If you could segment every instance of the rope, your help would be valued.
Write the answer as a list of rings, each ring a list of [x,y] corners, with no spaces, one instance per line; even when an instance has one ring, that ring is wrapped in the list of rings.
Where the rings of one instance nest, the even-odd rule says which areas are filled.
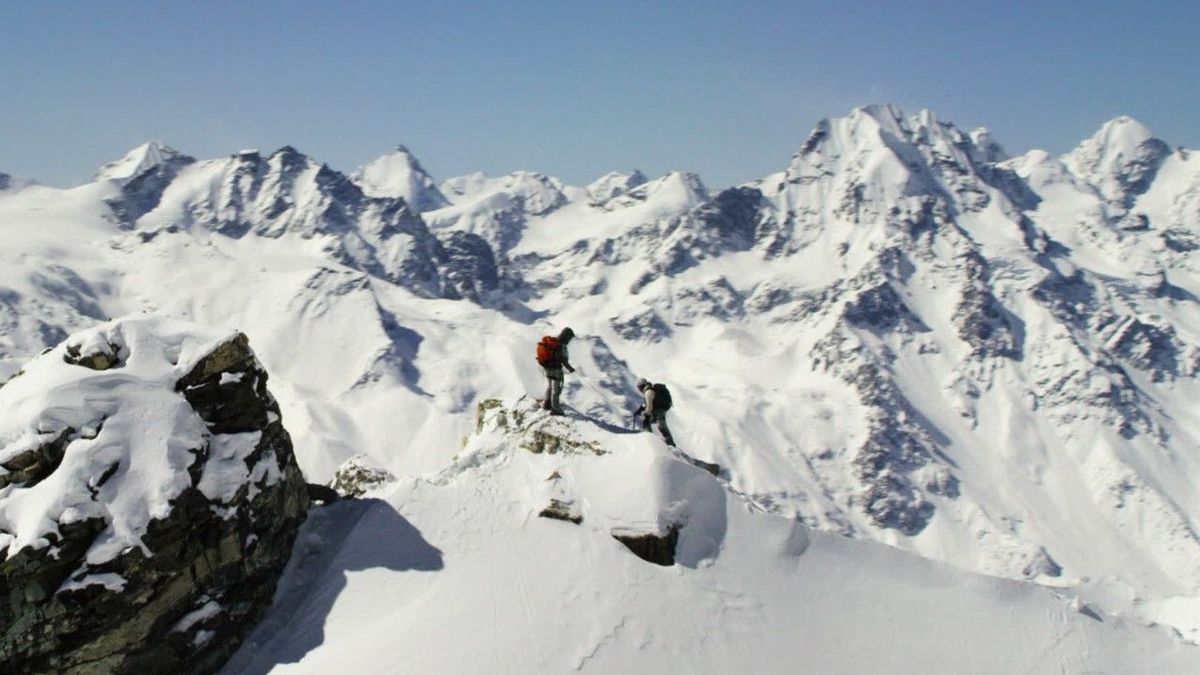
[[[624,408],[614,403],[585,377],[576,369],[575,375],[591,389],[612,409],[620,415],[622,415],[626,412]]]

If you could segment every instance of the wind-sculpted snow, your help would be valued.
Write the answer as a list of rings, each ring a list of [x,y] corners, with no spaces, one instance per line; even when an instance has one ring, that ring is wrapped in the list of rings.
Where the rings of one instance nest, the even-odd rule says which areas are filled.
[[[322,481],[359,453],[395,476],[436,471],[456,452],[479,399],[540,396],[545,384],[532,357],[533,342],[570,324],[579,336],[580,380],[568,374],[565,401],[613,428],[627,425],[635,377],[668,383],[677,401],[670,422],[681,447],[721,467],[731,487],[768,512],[987,573],[1054,585],[1091,587],[1100,578],[1129,591],[1100,593],[1106,608],[1192,630],[1181,609],[1200,595],[1200,580],[1186,562],[1200,553],[1200,421],[1191,403],[1200,393],[1200,157],[1155,138],[1133,120],[1117,119],[1064,157],[1037,150],[1010,157],[986,129],[967,132],[927,111],[911,116],[893,106],[871,106],[819,123],[780,172],[712,193],[693,174],[608,174],[581,188],[532,171],[450,178],[436,189],[409,152],[387,155],[350,179],[291,149],[186,163],[170,153],[135,152],[110,178],[65,192],[34,186],[0,195],[0,313],[0,377],[65,334],[114,314],[146,309],[243,329],[259,347],[305,467]]]

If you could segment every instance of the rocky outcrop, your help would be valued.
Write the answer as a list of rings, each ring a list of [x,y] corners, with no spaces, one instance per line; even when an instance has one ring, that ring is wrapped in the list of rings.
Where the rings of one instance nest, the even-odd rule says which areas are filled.
[[[560,520],[578,524],[582,523],[583,517],[577,510],[573,502],[556,499],[551,499],[550,504],[538,513],[539,517]]]
[[[499,399],[486,399],[477,404],[476,423],[476,433],[482,432],[488,427],[516,435],[516,446],[535,454],[580,454],[603,455],[608,452],[596,442],[582,438],[569,421],[563,418],[546,416],[539,407],[505,407]]]
[[[361,497],[369,491],[396,480],[395,476],[386,470],[374,465],[366,455],[358,454],[346,461],[337,469],[329,487],[342,497],[347,498],[354,498]]]
[[[623,544],[638,557],[646,561],[662,566],[671,566],[675,564],[675,555],[680,529],[680,525],[674,524],[667,528],[666,534],[646,533],[637,533],[622,531],[613,531],[612,536]]]
[[[441,295],[449,299],[459,299],[466,298],[479,303],[484,303],[488,292],[496,290],[499,285],[499,273],[496,259],[491,248],[483,238],[475,234],[455,231],[438,237],[444,253],[443,268],[444,287]]]
[[[266,388],[267,376],[242,334],[213,337],[198,329],[146,319],[112,322],[72,340],[28,364],[25,374],[0,392],[0,482],[0,587],[7,590],[0,604],[0,662],[8,673],[211,673],[221,666],[269,604],[309,501],[276,403]],[[101,345],[122,356],[119,366],[97,371],[95,358],[72,365],[67,346],[76,346],[76,357],[106,353],[87,346]],[[40,413],[22,418],[38,402],[46,404]]]

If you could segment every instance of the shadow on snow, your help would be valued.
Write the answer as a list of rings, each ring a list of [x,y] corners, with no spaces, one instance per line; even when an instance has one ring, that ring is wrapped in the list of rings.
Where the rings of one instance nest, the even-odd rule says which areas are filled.
[[[279,582],[272,606],[221,672],[227,675],[261,675],[282,664],[298,663],[310,652],[324,642],[326,621],[335,602],[347,584],[348,573],[378,568],[399,572],[434,572],[444,568],[442,552],[425,540],[419,531],[388,503],[377,498],[337,502],[311,511],[299,534],[290,560]]]

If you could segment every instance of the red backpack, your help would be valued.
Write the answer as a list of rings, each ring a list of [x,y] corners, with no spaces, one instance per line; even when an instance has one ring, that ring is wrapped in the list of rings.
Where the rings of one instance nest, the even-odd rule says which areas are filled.
[[[560,342],[557,338],[550,336],[543,336],[541,340],[537,345],[536,355],[536,359],[539,364],[547,367],[557,365],[559,356]]]

